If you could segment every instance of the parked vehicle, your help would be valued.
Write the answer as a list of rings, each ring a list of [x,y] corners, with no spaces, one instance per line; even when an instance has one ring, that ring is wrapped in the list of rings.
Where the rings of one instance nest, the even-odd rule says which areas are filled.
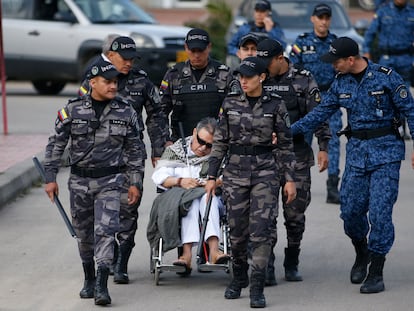
[[[2,0],[4,53],[7,79],[12,80],[30,80],[38,92],[42,94],[57,94],[62,90],[66,83],[80,81],[83,76],[86,65],[96,56],[100,54],[103,41],[108,34],[117,34],[131,37],[135,40],[140,57],[139,66],[147,72],[150,78],[155,84],[159,84],[168,67],[179,61],[184,52],[184,40],[189,28],[180,26],[160,25],[149,15],[132,1],[128,0]]]
[[[287,56],[291,49],[291,45],[299,34],[312,31],[313,26],[310,20],[314,7],[322,1],[318,0],[269,0],[272,7],[272,17],[276,23],[280,25],[284,32],[287,41],[286,54]],[[352,38],[362,47],[363,37],[358,34],[352,25],[348,16],[343,6],[337,0],[324,0],[323,2],[329,5],[332,9],[332,15],[330,31],[339,36],[347,36]],[[241,25],[253,20],[253,16],[255,0],[243,0],[227,33],[228,41]],[[229,66],[234,65],[234,57],[227,56],[227,62]]]

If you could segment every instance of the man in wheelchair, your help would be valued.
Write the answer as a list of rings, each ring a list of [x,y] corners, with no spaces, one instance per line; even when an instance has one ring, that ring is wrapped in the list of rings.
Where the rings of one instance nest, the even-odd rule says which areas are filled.
[[[214,118],[204,118],[198,123],[191,136],[186,137],[184,142],[182,138],[172,145],[166,148],[153,173],[152,178],[157,187],[165,191],[154,202],[147,234],[150,245],[154,236],[150,232],[154,230],[154,221],[158,222],[156,226],[165,233],[173,231],[181,227],[180,237],[182,246],[182,253],[172,265],[185,267],[184,275],[191,274],[192,248],[193,244],[200,241],[200,228],[199,221],[200,215],[204,216],[207,205],[207,196],[204,190],[208,167],[208,158],[211,151],[214,133],[217,122]],[[212,264],[224,264],[228,262],[230,256],[219,251],[220,221],[219,207],[223,204],[218,197],[212,197],[209,216],[204,237],[209,249],[210,257],[208,261]],[[171,222],[171,218],[177,219],[180,217],[170,217],[165,225],[169,227],[167,231],[154,213],[162,213],[154,210],[156,204],[164,210],[169,209],[167,205],[179,212],[181,219],[181,226],[177,223]],[[182,196],[179,210],[177,204],[177,196]],[[190,197],[187,205],[183,204],[185,199]],[[164,250],[172,248],[174,244],[169,247],[163,246]]]

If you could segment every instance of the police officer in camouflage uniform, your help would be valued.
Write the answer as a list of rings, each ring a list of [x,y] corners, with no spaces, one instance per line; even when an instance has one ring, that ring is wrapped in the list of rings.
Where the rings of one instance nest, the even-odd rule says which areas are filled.
[[[377,10],[371,23],[364,36],[363,53],[367,58],[371,58],[371,53],[376,39],[380,57],[377,63],[391,68],[401,75],[406,84],[407,88],[414,84],[414,58],[414,7],[405,0],[392,0],[388,3],[384,4]],[[407,134],[404,138],[409,138]]]
[[[229,95],[223,103],[219,123],[214,136],[213,147],[209,160],[208,181],[205,189],[210,194],[214,192],[215,182],[221,162],[228,152],[229,158],[223,172],[223,179],[224,197],[227,204],[233,262],[233,279],[225,291],[225,299],[235,299],[240,297],[241,289],[247,287],[249,283],[248,273],[248,242],[250,249],[252,261],[250,280],[250,307],[261,308],[266,306],[263,290],[265,279],[265,272],[272,245],[271,228],[277,213],[278,195],[280,180],[276,178],[277,172],[276,161],[279,161],[281,174],[286,180],[285,194],[288,202],[292,201],[296,195],[294,179],[294,155],[289,116],[283,101],[277,94],[265,92],[261,86],[266,76],[266,67],[262,60],[255,57],[247,57],[241,63],[237,71],[240,75],[240,82],[243,92],[239,95]],[[273,148],[276,139],[278,149]]]
[[[119,73],[111,63],[100,60],[91,67],[90,77],[91,91],[88,95],[69,101],[65,107],[59,111],[55,126],[55,131],[52,135],[46,148],[45,162],[46,182],[45,190],[52,201],[54,196],[58,191],[56,177],[65,147],[69,144],[70,150],[71,173],[69,183],[72,221],[78,240],[78,247],[85,274],[85,282],[80,294],[81,298],[95,298],[96,305],[106,305],[112,303],[107,288],[109,269],[113,259],[115,233],[119,231],[119,213],[122,187],[125,182],[125,171],[129,176],[128,202],[132,205],[138,202],[141,196],[143,169],[143,162],[145,155],[145,148],[141,139],[141,130],[138,126],[136,113],[127,102],[116,96],[117,88],[117,77]],[[98,267],[96,278],[94,256]]]
[[[297,134],[309,131],[325,120],[341,107],[347,109],[348,119],[348,126],[345,132],[348,138],[345,169],[341,186],[341,217],[344,222],[345,233],[351,239],[356,251],[356,258],[350,276],[352,283],[363,283],[360,289],[360,293],[376,293],[384,290],[383,269],[386,254],[390,251],[394,240],[394,227],[392,221],[392,211],[398,195],[399,172],[401,163],[405,155],[405,145],[399,130],[400,125],[397,121],[401,113],[405,116],[411,133],[414,133],[414,101],[401,76],[390,68],[373,63],[359,56],[359,50],[356,42],[346,36],[333,40],[329,53],[322,56],[322,60],[333,64],[338,74],[321,103],[311,112],[292,126],[292,134]],[[414,153],[412,153],[411,160],[414,169]],[[370,262],[368,275],[367,277],[367,266]]]
[[[161,107],[158,91],[145,72],[133,64],[135,59],[139,58],[134,40],[128,37],[115,35],[109,35],[106,39],[103,45],[103,52],[99,58],[111,62],[116,68],[121,73],[118,80],[118,95],[122,97],[128,101],[137,113],[139,128],[144,129],[144,123],[142,112],[144,107],[147,115],[146,121],[147,131],[151,142],[152,152],[151,158],[154,167],[156,162],[161,156],[165,146],[165,143],[169,140],[168,121]],[[115,245],[116,249],[114,259],[114,283],[123,284],[129,283],[129,277],[127,271],[127,266],[132,250],[135,245],[134,239],[137,230],[138,212],[140,201],[133,205],[128,204],[127,199],[129,184],[128,178],[126,180],[122,196],[120,218],[120,230],[117,234],[117,239],[119,243],[119,252],[117,242]],[[87,78],[82,84],[80,88],[80,94],[86,94],[89,90],[89,82]]]
[[[328,52],[331,42],[338,37],[329,31],[332,14],[331,7],[324,3],[315,6],[311,17],[311,21],[313,25],[313,31],[299,35],[293,44],[289,58],[292,63],[300,65],[311,72],[317,83],[322,97],[329,88],[335,77],[335,71],[331,64],[325,63],[320,60],[320,56]],[[342,129],[342,110],[338,110],[329,120],[329,125],[330,129],[333,134],[329,142],[329,158],[327,188],[327,203],[339,204],[339,195],[338,186],[339,180],[340,140],[336,133]],[[306,133],[305,136],[308,142],[312,142],[312,135],[308,138]]]
[[[276,93],[281,96],[285,103],[292,123],[297,121],[319,104],[320,100],[320,94],[317,85],[310,72],[291,63],[283,54],[283,47],[277,40],[266,39],[259,43],[257,49],[257,57],[264,60],[270,74],[263,84],[265,90]],[[294,150],[296,160],[295,169],[297,196],[293,202],[286,204],[286,198],[282,196],[285,225],[287,232],[287,244],[284,261],[285,277],[286,281],[303,281],[298,271],[300,246],[305,228],[305,212],[311,201],[311,175],[310,168],[315,164],[313,150],[306,140],[303,134],[293,136]],[[328,125],[324,124],[315,133],[319,143],[318,164],[320,172],[324,171],[328,164],[328,143],[331,136]],[[274,264],[275,256],[273,250],[277,240],[276,222],[274,224],[274,235],[271,255],[269,259],[266,277],[266,285],[276,285]],[[283,188],[286,182],[282,173],[281,177],[281,187]]]
[[[185,49],[189,59],[184,62],[178,63],[166,72],[160,87],[161,102],[164,112],[168,117],[171,112],[171,120],[170,125],[172,133],[172,141],[175,141],[182,136],[179,129],[179,122],[183,123],[184,136],[190,136],[198,121],[206,117],[212,117],[217,118],[220,107],[224,98],[228,91],[228,86],[231,79],[230,71],[228,67],[209,57],[211,46],[209,35],[205,30],[194,28],[187,33],[185,41]]]

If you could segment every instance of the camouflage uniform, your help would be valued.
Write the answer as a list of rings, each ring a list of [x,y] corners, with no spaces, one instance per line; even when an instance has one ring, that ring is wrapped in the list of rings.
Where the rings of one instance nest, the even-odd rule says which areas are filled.
[[[118,82],[118,95],[127,100],[137,113],[138,126],[141,130],[140,134],[143,141],[143,136],[144,124],[142,112],[144,107],[147,115],[146,122],[147,130],[151,143],[152,157],[161,157],[166,141],[169,140],[168,123],[167,119],[161,108],[159,95],[157,89],[147,76],[146,72],[135,67],[126,75],[121,75]],[[127,243],[131,248],[135,246],[134,238],[137,230],[138,210],[142,196],[139,201],[133,205],[129,205],[127,200],[129,184],[128,175],[126,177],[121,198],[120,223],[120,227],[117,238],[121,245]],[[89,92],[89,82],[86,78],[82,83],[78,93],[85,94]],[[147,152],[143,149],[145,153],[144,161],[142,165],[144,166]]]
[[[350,74],[338,74],[330,89],[319,105],[310,113],[291,127],[294,134],[311,130],[326,119],[342,106],[347,110],[350,129],[350,136],[346,148],[346,159],[345,170],[341,187],[341,217],[344,222],[345,233],[354,241],[361,241],[369,234],[368,249],[375,254],[385,255],[389,252],[394,240],[394,229],[392,221],[392,210],[398,195],[399,169],[405,154],[405,143],[397,136],[392,119],[402,113],[407,119],[410,132],[414,133],[414,103],[412,97],[403,80],[397,73],[392,70],[368,61],[368,66],[360,83]],[[369,220],[367,215],[369,211]]]
[[[81,259],[84,263],[92,261],[94,255],[98,266],[109,266],[113,258],[113,249],[114,235],[119,229],[119,216],[121,188],[125,180],[124,169],[128,172],[131,184],[142,188],[143,164],[145,148],[139,134],[137,116],[128,103],[118,98],[111,101],[105,108],[99,120],[96,119],[90,96],[88,95],[74,100],[70,100],[66,107],[59,111],[54,133],[50,137],[45,156],[46,183],[55,182],[62,155],[68,143],[70,144],[70,152],[71,172],[69,183],[72,221],[76,234],[79,239],[78,245]]]
[[[338,37],[330,32],[329,31],[327,37],[322,40],[313,32],[304,33],[297,37],[293,45],[289,58],[292,63],[300,65],[311,72],[318,85],[322,97],[323,97],[333,81],[336,73],[332,64],[326,63],[321,61],[320,56],[328,52],[330,44]],[[342,113],[339,109],[329,120],[329,126],[333,134],[329,142],[329,152],[328,175],[333,175],[338,176],[340,172],[339,168],[340,150],[340,140],[336,133],[342,129]],[[311,137],[306,140],[311,143]]]
[[[181,137],[179,129],[178,122],[183,122],[184,136],[189,136],[200,120],[205,117],[218,117],[219,110],[227,91],[228,86],[232,78],[229,68],[214,60],[210,59],[204,72],[198,82],[192,71],[190,61],[177,64],[166,72],[160,87],[161,103],[165,115],[169,116],[172,111],[171,120],[172,140],[175,141]]]
[[[290,204],[285,203],[286,198],[283,197],[283,211],[287,233],[287,242],[286,254],[298,254],[285,257],[285,266],[292,262],[296,262],[294,269],[297,271],[297,265],[299,253],[299,249],[305,228],[305,212],[311,201],[311,177],[310,168],[315,164],[313,151],[311,147],[307,142],[303,134],[293,136],[294,147],[294,151],[296,159],[295,172],[296,179],[295,179],[297,194],[296,199]],[[286,105],[292,123],[300,119],[320,103],[320,94],[316,83],[309,71],[299,68],[291,63],[289,63],[289,67],[287,72],[280,76],[266,79],[263,84],[264,88],[270,92],[275,92],[282,97]],[[318,139],[319,147],[320,151],[327,151],[329,139],[331,135],[326,123],[317,130],[315,134]],[[275,284],[274,275],[274,257],[273,249],[277,241],[276,221],[274,227],[271,256],[269,260],[266,282],[270,285]],[[281,185],[282,189],[286,182],[282,174],[281,179]]]
[[[234,258],[234,267],[247,267],[247,245],[250,238],[252,261],[252,275],[256,272],[264,275],[271,248],[271,225],[276,219],[279,184],[276,172],[276,161],[282,163],[281,173],[287,181],[294,181],[294,162],[293,145],[288,114],[285,105],[278,95],[264,92],[252,109],[244,94],[228,96],[223,103],[219,124],[215,132],[213,148],[210,156],[208,176],[216,176],[221,162],[228,151],[229,158],[223,172],[224,197],[228,207],[228,213],[232,254]],[[277,132],[279,149],[274,149],[272,143],[272,132]]]

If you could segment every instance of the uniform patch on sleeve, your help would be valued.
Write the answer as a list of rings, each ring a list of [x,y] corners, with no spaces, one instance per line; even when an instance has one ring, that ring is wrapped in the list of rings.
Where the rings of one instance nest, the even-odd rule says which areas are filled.
[[[286,112],[283,118],[287,127],[287,128],[291,128],[291,124],[289,114]]]
[[[59,110],[58,113],[58,117],[61,122],[62,122],[68,118],[67,112],[66,111],[64,107],[63,109]]]
[[[320,90],[317,88],[313,88],[310,92],[311,95],[315,97],[314,98],[315,102],[320,103],[321,101]]]
[[[300,54],[302,51],[297,44],[294,44],[292,47],[292,51],[296,54]]]
[[[220,120],[223,116],[224,111],[222,107],[220,107],[219,113],[218,116]]]
[[[79,89],[79,95],[82,96],[86,95],[88,93],[88,89],[83,86],[82,85]]]
[[[160,88],[162,90],[164,90],[168,88],[169,84],[167,81],[163,80],[162,80]]]
[[[397,93],[399,94],[400,98],[404,99],[407,98],[408,94],[408,93],[407,89],[405,85],[400,85],[397,89]]]

